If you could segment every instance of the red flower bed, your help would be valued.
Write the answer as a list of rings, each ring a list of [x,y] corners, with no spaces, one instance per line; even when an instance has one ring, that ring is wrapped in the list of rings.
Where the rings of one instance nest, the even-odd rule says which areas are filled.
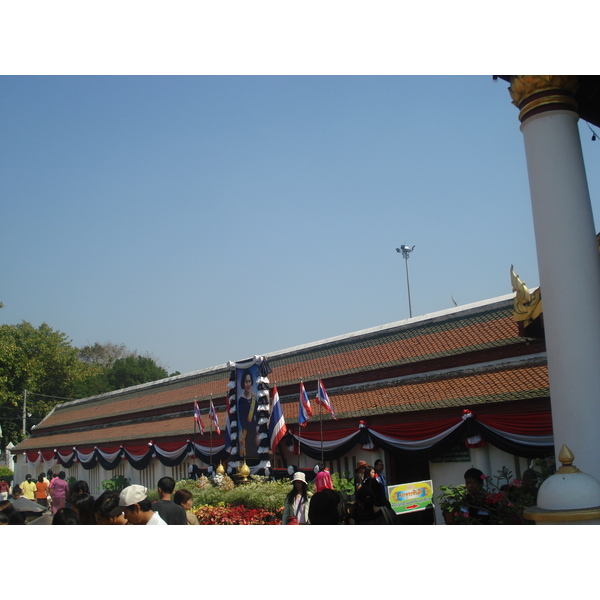
[[[242,506],[228,506],[224,507],[202,506],[195,513],[201,525],[252,525],[275,524],[281,524],[281,521],[276,514],[262,509],[249,509]]]

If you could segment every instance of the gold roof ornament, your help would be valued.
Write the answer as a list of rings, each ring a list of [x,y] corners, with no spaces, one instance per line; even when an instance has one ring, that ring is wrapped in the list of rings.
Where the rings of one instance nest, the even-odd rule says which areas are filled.
[[[523,326],[526,327],[534,320],[542,314],[542,305],[540,289],[536,289],[534,292],[530,292],[524,281],[520,279],[519,275],[515,273],[513,265],[511,265],[510,273],[511,277],[512,291],[516,292],[515,298],[513,304],[513,317],[516,322],[523,322]]]

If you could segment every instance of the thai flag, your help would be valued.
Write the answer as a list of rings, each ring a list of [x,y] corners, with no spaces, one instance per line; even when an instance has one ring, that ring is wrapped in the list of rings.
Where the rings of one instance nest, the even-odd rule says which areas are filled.
[[[304,387],[303,382],[300,382],[300,391],[299,414],[299,426],[305,426],[308,421],[312,415],[312,411],[309,400],[308,396]]]
[[[287,432],[287,428],[282,411],[277,388],[274,385],[273,390],[273,403],[269,423],[269,435],[271,452],[274,453],[277,446]]]
[[[211,398],[210,403],[210,418],[213,422],[216,430],[219,435],[220,433],[220,429],[216,412]]]
[[[316,398],[316,402],[319,404],[329,412],[330,412],[334,419],[337,420],[337,418],[334,412],[332,405],[325,388],[321,380],[319,380],[318,385]]]
[[[204,429],[201,417],[201,415],[199,407],[196,400],[195,402],[194,400],[194,419],[197,423],[201,434],[204,434]]]

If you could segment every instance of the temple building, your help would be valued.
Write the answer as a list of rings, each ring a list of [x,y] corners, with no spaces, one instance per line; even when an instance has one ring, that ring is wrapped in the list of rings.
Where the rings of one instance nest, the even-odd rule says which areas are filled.
[[[523,307],[522,296],[508,295],[288,349],[265,356],[270,404],[276,387],[288,431],[275,448],[268,448],[268,455],[245,458],[252,472],[285,475],[290,464],[310,473],[316,463],[322,462],[333,472],[353,474],[357,461],[383,459],[389,485],[431,479],[434,486],[461,483],[464,471],[472,465],[491,475],[505,465],[518,479],[532,458],[552,455],[553,447],[548,378],[544,338],[535,327],[522,325],[523,315],[532,315],[539,303]],[[121,474],[152,489],[163,474],[186,479],[192,466],[204,473],[210,464],[229,466],[232,442],[225,439],[232,364],[228,364],[58,405],[16,449],[16,480],[48,469],[65,471],[68,477],[87,480],[95,492],[103,480]],[[312,416],[304,427],[298,427],[301,381],[311,402]],[[314,402],[319,379],[327,391],[336,418]],[[204,433],[200,433],[194,421],[194,402],[199,406]],[[220,434],[209,416],[210,402],[215,407]]]

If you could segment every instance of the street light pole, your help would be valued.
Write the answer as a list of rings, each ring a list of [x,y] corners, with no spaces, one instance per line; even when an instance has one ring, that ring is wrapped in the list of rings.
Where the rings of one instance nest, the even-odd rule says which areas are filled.
[[[22,433],[24,437],[26,434],[26,425],[27,409],[26,411],[27,403],[27,390],[24,390],[23,395],[23,403],[22,424]]]
[[[402,254],[402,255],[405,260],[406,269],[407,285],[408,295],[409,311],[409,315],[412,319],[412,309],[410,287],[410,280],[409,275],[408,260],[410,253],[414,250],[415,246],[413,244],[412,248],[405,245],[401,245],[401,247],[396,249],[397,252]]]

